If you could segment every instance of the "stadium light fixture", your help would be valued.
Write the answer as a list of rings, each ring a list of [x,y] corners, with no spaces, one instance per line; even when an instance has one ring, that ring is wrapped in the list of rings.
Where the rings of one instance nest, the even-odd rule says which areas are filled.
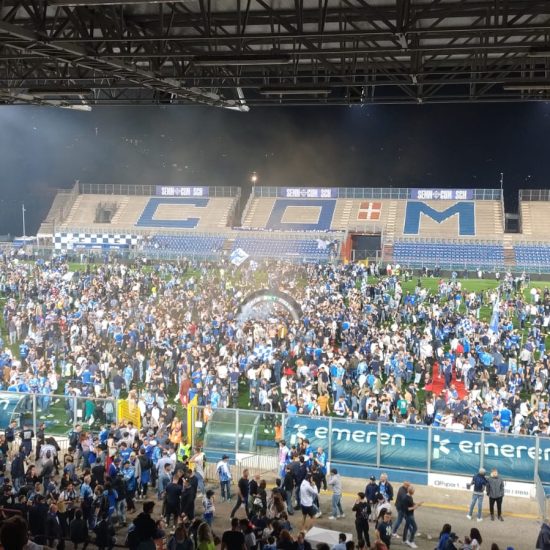
[[[535,81],[531,82],[519,82],[507,83],[502,86],[505,91],[543,91],[550,90],[550,82],[538,82]]]
[[[275,87],[264,87],[259,90],[260,95],[328,95],[333,91],[329,88],[325,87],[285,87],[281,86],[279,87],[273,86]]]
[[[79,104],[75,103],[76,104],[69,103],[65,100],[55,99],[47,99],[39,95],[27,93],[12,93],[7,96],[16,102],[20,102],[37,105],[57,107],[72,110],[87,112],[92,111],[92,107],[88,104],[84,102]]]
[[[252,54],[250,55],[237,56],[233,55],[218,55],[198,56],[192,59],[195,66],[255,66],[278,65],[282,65],[289,64],[292,60],[290,55],[264,55]]]
[[[78,111],[87,112],[91,112],[92,110],[92,106],[85,104],[74,104],[72,105],[59,105],[60,108]]]

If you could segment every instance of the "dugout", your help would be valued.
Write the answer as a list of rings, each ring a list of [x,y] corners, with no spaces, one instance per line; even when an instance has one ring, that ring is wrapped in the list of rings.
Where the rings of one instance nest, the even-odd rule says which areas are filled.
[[[7,428],[12,420],[16,421],[17,428],[22,428],[25,415],[32,414],[32,396],[9,392],[0,392],[0,424],[4,429]]]
[[[237,411],[233,410],[215,410],[212,415],[206,426],[204,438],[204,448],[211,450],[218,450],[237,449],[237,440],[238,440],[238,452],[255,452],[256,450],[261,413],[254,411],[239,410],[237,419]]]

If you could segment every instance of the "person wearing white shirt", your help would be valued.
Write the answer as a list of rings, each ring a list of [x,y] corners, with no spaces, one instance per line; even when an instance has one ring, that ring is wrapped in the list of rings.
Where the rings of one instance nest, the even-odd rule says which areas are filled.
[[[312,525],[314,518],[319,518],[322,514],[315,504],[318,500],[318,490],[312,478],[311,474],[308,474],[302,482],[300,486],[300,501],[303,519],[302,527],[304,530],[309,517]]]
[[[200,494],[205,494],[204,476],[205,478],[204,469],[204,465],[205,455],[203,451],[198,447],[195,450],[195,454],[190,458],[190,462],[195,465],[194,471],[196,476],[198,480],[198,484],[197,489]]]
[[[346,416],[349,410],[344,398],[344,396],[340,396],[338,400],[334,404],[334,412],[336,415],[341,417]]]

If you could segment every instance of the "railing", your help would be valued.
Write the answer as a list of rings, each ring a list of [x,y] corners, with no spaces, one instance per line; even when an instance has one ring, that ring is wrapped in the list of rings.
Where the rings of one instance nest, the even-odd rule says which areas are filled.
[[[550,242],[546,241],[513,241],[512,245],[515,246],[525,246],[542,247],[546,248],[550,247]]]
[[[330,198],[349,199],[376,199],[407,200],[413,197],[413,189],[409,188],[377,188],[371,187],[359,188],[361,187],[353,188],[337,187],[335,188],[314,188],[317,189],[330,189]],[[257,197],[278,198],[283,198],[283,194],[282,190],[288,188],[286,187],[257,186],[253,188],[253,196]],[[502,200],[502,193],[500,189],[472,189],[472,196],[473,200]],[[297,186],[287,186],[290,188],[297,188]],[[317,199],[322,197],[316,196]]]
[[[104,184],[84,183],[79,183],[79,190],[81,194],[96,194],[119,195],[146,196],[153,196],[157,195],[157,185]],[[208,196],[217,198],[240,197],[240,188],[231,186],[208,186]]]
[[[13,419],[17,422],[18,427],[31,426],[35,434],[40,423],[44,422],[47,435],[64,436],[78,424],[84,424],[94,428],[117,420],[117,400],[112,398],[100,398],[93,395],[85,397],[70,395],[46,394],[5,391],[0,393],[0,428],[5,429]]]
[[[393,244],[427,244],[450,245],[486,245],[503,246],[503,239],[477,239],[451,238],[447,239],[443,238],[415,237],[399,236],[393,240]]]
[[[548,505],[549,497],[546,493],[545,489],[539,475],[535,473],[536,498],[539,508],[539,513],[542,520],[548,517],[547,513],[548,509]]]
[[[446,262],[434,260],[433,261],[421,260],[415,261],[407,259],[403,260],[396,259],[394,255],[393,262],[400,265],[401,270],[423,270],[425,269],[431,272],[437,265],[441,270],[450,272],[455,271],[459,272],[459,276],[462,277],[462,272],[467,272],[474,273],[481,269],[483,273],[503,272],[508,269],[504,264],[504,260],[501,264],[488,261],[482,263],[473,261],[471,262]]]
[[[365,472],[376,468],[421,473],[427,481],[427,474],[451,474],[459,476],[470,476],[481,468],[489,469],[496,468],[504,479],[534,484],[538,475],[541,484],[550,482],[550,440],[536,436],[525,436],[477,431],[455,431],[431,426],[361,421],[334,417],[304,416],[236,409],[216,409],[205,425],[201,420],[193,426],[192,444],[203,446],[210,460],[218,460],[224,453],[239,461],[246,459],[244,465],[259,472],[274,471],[278,468],[276,435],[277,431],[289,447],[301,439],[307,438],[312,448],[322,447],[330,464],[337,465],[344,475],[356,475],[364,478]],[[204,419],[199,407],[198,419]],[[531,496],[529,489],[525,488],[526,496]]]
[[[520,202],[523,201],[550,201],[550,189],[520,189],[519,192],[519,198]]]
[[[376,234],[384,235],[385,226],[383,224],[371,223],[361,223],[355,222],[346,226],[346,231],[353,233],[360,233],[371,234],[378,235]]]
[[[381,260],[381,250],[367,250],[351,249],[351,257],[352,261],[362,261],[364,260],[373,261],[377,263]]]
[[[217,237],[222,236],[226,238],[235,238],[239,237],[248,238],[271,239],[286,239],[290,240],[301,239],[309,240],[318,238],[342,240],[343,231],[287,231],[251,229],[243,230],[228,228],[224,228],[198,231],[191,229],[183,229],[175,231],[173,228],[135,228],[137,227],[126,228],[122,227],[110,232],[95,228],[74,226],[60,231],[56,231],[56,234],[79,233],[83,233],[100,235],[109,233],[135,235],[133,236],[152,237],[160,235],[164,237],[172,236],[175,237]]]

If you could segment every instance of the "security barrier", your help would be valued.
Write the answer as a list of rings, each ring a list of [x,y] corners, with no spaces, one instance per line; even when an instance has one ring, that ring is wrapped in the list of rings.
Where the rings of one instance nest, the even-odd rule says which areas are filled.
[[[338,467],[344,475],[364,477],[379,469],[418,474],[418,479],[427,481],[429,476],[470,476],[483,466],[487,471],[495,467],[506,480],[533,484],[538,477],[542,484],[550,484],[550,440],[533,436],[524,436],[476,431],[453,431],[430,426],[416,426],[394,423],[374,423],[330,417],[295,416],[277,413],[244,411],[225,409],[214,412],[207,423],[200,422],[200,429],[194,430],[194,441],[203,445],[208,456],[214,459],[226,454],[256,470],[263,470],[268,464],[277,468],[276,433],[285,439],[287,445],[292,446],[302,439],[308,439],[311,449],[323,448],[329,462]],[[222,415],[224,424],[233,426],[231,430],[213,433],[212,429],[218,424],[217,415]],[[260,458],[267,454],[271,459]],[[251,414],[256,420],[251,422]]]

